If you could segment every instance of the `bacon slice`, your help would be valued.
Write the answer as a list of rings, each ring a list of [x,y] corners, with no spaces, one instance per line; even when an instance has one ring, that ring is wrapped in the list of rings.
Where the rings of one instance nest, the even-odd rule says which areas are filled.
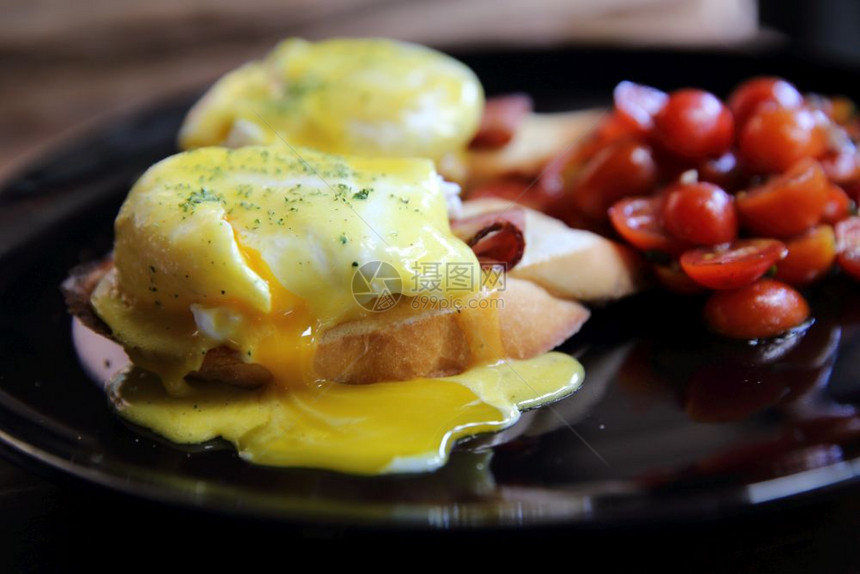
[[[518,128],[533,109],[532,99],[527,94],[511,94],[492,98],[487,100],[479,129],[477,133],[470,144],[470,149],[497,149],[503,147],[512,140]]]
[[[110,327],[96,314],[90,302],[90,298],[97,285],[101,280],[113,267],[113,259],[111,255],[102,260],[78,265],[72,269],[69,277],[62,283],[61,288],[69,312],[80,320],[85,326],[99,334],[110,338],[112,332]]]
[[[525,212],[520,206],[451,221],[452,230],[455,235],[467,243],[482,263],[503,264],[507,270],[512,269],[522,258],[525,248]]]

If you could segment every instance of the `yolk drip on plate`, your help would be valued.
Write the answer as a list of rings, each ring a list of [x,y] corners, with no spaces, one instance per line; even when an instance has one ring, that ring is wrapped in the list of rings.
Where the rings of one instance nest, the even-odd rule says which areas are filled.
[[[431,471],[443,465],[457,439],[481,433],[501,430],[516,422],[522,409],[534,408],[559,399],[576,390],[584,379],[581,364],[563,353],[550,353],[528,360],[503,362],[475,368],[456,376],[356,385],[325,383],[285,390],[277,387],[249,390],[226,386],[198,385],[186,397],[169,396],[157,378],[141,370],[126,371],[113,381],[109,391],[120,413],[130,421],[150,429],[177,443],[200,443],[220,436],[234,444],[243,459],[265,465],[319,468],[364,475],[387,473]]]

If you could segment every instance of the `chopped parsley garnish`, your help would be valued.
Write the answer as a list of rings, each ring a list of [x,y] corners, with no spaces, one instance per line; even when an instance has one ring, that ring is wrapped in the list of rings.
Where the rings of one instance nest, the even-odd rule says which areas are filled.
[[[186,200],[178,206],[185,212],[193,212],[196,206],[203,203],[209,202],[224,203],[224,199],[222,195],[213,192],[205,188],[200,188],[200,189],[192,192],[187,196]]]

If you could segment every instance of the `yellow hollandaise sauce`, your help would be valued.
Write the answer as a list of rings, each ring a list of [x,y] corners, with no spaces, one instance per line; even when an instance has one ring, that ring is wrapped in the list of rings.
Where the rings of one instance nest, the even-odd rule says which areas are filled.
[[[318,468],[363,475],[431,471],[444,465],[456,440],[476,434],[504,429],[517,421],[521,411],[555,401],[575,391],[584,379],[581,365],[569,355],[552,352],[529,360],[509,361],[474,368],[456,376],[356,385],[324,383],[288,389],[273,386],[256,390],[198,384],[182,397],[168,395],[158,378],[140,370],[125,371],[112,382],[108,392],[122,416],[177,443],[198,443],[221,437],[234,444],[243,459],[263,465]]]
[[[251,62],[221,78],[190,111],[180,132],[180,145],[185,149],[216,145],[234,147],[271,144],[281,139],[293,145],[309,147],[326,152],[370,156],[426,157],[438,162],[447,155],[461,153],[477,130],[483,109],[484,97],[480,82],[470,69],[455,59],[423,46],[383,39],[344,39],[311,42],[291,38],[282,42],[263,60]]]

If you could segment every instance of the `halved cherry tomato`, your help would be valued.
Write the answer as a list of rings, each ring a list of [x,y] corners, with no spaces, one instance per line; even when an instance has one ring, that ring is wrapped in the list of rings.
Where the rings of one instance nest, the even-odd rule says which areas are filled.
[[[655,134],[657,141],[670,151],[682,157],[693,159],[697,159],[721,155],[729,149],[734,137],[734,123],[731,112],[717,97],[706,91],[694,89],[684,89],[673,92],[661,110],[654,116]]]
[[[487,99],[478,132],[470,143],[470,148],[481,149],[492,149],[501,147],[510,142],[516,132],[518,127],[533,108],[533,103],[531,97],[525,94],[511,94]]]
[[[668,100],[668,95],[664,92],[652,87],[628,81],[622,81],[615,88],[613,92],[614,106],[619,115],[636,127],[644,134],[654,127],[654,116],[661,110]]]
[[[680,259],[681,266],[689,277],[701,285],[718,290],[736,289],[757,280],[777,262],[786,256],[787,248],[782,242],[771,239],[740,240],[730,244],[690,250],[683,253]]]
[[[771,279],[763,279],[735,290],[719,291],[712,294],[706,303],[704,310],[704,316],[707,323],[712,330],[725,336],[738,339],[758,339],[774,337],[800,325],[809,318],[810,311],[809,306],[803,296],[787,284]]]
[[[832,266],[836,258],[836,241],[833,229],[830,225],[823,224],[812,228],[800,235],[785,241],[789,253],[784,259],[777,263],[776,278],[794,285],[804,285],[812,282],[824,275]]]
[[[738,140],[740,154],[746,168],[755,173],[778,173],[784,171],[803,158],[817,158],[827,150],[827,140],[826,131],[812,111],[805,108],[789,108],[779,107],[772,104],[764,104],[753,113],[740,130]]]
[[[676,239],[668,235],[660,223],[661,197],[633,197],[623,199],[615,203],[608,211],[612,225],[619,234],[628,242],[639,249],[645,251],[659,251],[671,254],[682,252],[685,246]]]
[[[852,216],[836,224],[835,229],[838,255],[837,258],[839,264],[843,271],[855,279],[860,280],[860,217],[856,216]]]
[[[798,234],[820,221],[828,198],[829,183],[821,167],[815,160],[807,159],[799,162],[793,166],[785,173],[772,179],[763,185],[736,196],[736,205],[744,225],[755,234],[765,236],[786,237]]]
[[[668,264],[653,264],[652,268],[659,283],[674,293],[683,294],[695,294],[705,292],[705,288],[694,281],[686,274],[676,259]]]
[[[774,77],[758,77],[745,81],[734,90],[728,99],[728,104],[735,117],[735,122],[738,127],[742,126],[757,108],[764,103],[773,103],[779,107],[792,109],[799,107],[803,102],[803,97],[795,86],[783,79]]]
[[[853,202],[846,192],[838,184],[831,184],[828,188],[828,198],[822,216],[822,221],[826,223],[834,224],[849,216],[853,207]]]
[[[711,245],[730,242],[738,236],[738,220],[732,196],[714,184],[702,182],[700,183],[678,184],[670,188],[666,193],[666,197],[662,210],[663,226],[670,234],[687,243],[698,245]]]
[[[577,209],[591,218],[598,220],[606,220],[608,208],[616,201],[624,197],[642,195],[650,192],[656,182],[657,168],[649,146],[634,140],[626,140],[614,144],[603,149],[589,161],[576,179],[570,191],[570,200]]]

